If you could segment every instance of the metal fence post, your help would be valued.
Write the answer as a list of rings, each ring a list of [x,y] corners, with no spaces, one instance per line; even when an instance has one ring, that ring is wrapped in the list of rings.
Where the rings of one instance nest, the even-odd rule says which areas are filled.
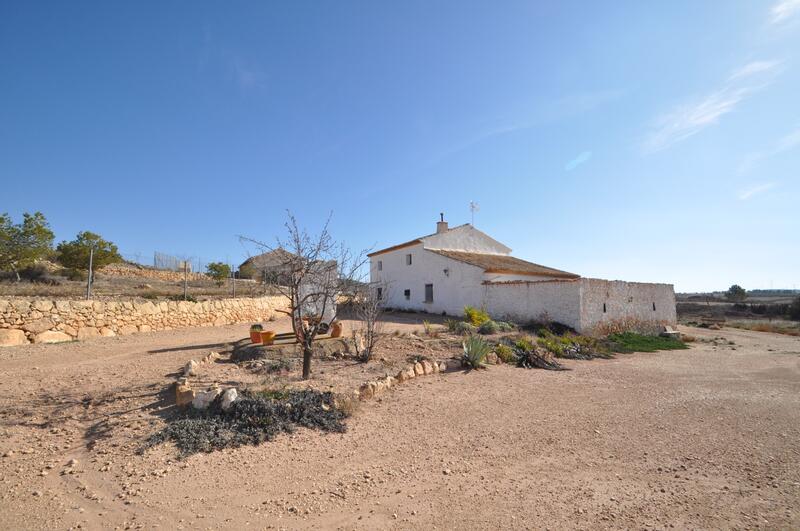
[[[93,247],[90,247],[89,267],[88,270],[87,285],[86,300],[90,300],[91,296],[92,273],[93,261]]]

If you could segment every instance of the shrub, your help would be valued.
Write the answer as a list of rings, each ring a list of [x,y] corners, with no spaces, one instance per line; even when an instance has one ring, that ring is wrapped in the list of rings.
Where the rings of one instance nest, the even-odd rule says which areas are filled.
[[[258,323],[251,325],[250,328],[251,331],[263,331],[263,327],[262,324]]]
[[[166,441],[173,441],[183,456],[201,452],[210,452],[219,449],[259,444],[273,439],[282,432],[293,432],[299,426],[330,432],[344,432],[346,427],[343,421],[348,415],[336,407],[333,396],[330,392],[322,392],[310,389],[298,390],[255,393],[245,391],[228,411],[222,411],[219,398],[206,410],[200,411],[191,408],[170,421],[164,429],[149,438],[140,452]]]
[[[206,274],[216,281],[218,286],[222,286],[227,278],[231,277],[231,269],[229,265],[221,262],[212,262],[207,265]]]
[[[475,335],[471,335],[462,343],[464,353],[462,357],[462,361],[463,365],[472,369],[477,369],[486,368],[486,358],[490,351],[490,346],[482,337]]]
[[[496,321],[496,323],[500,332],[508,332],[512,331],[516,329],[516,327],[513,323],[502,321]]]
[[[789,308],[788,313],[789,317],[794,320],[800,320],[800,296],[798,296],[792,303]]]
[[[558,335],[562,335],[566,333],[576,333],[575,329],[567,325],[555,321],[538,319],[531,321],[524,326],[525,329],[538,335],[539,335],[546,331]]]
[[[434,338],[438,336],[438,331],[434,326],[433,324],[426,320],[424,320],[423,323],[424,333],[428,336]]]
[[[90,250],[92,250],[92,266],[94,270],[100,269],[106,265],[122,261],[116,245],[109,241],[105,240],[99,235],[88,231],[77,233],[76,239],[70,242],[63,241],[57,246],[58,258],[59,263],[68,268],[84,270],[88,270],[89,266]]]
[[[470,306],[466,306],[464,309],[465,320],[473,326],[478,327],[484,323],[490,320],[488,313],[482,310],[474,308]]]
[[[490,335],[495,334],[499,332],[499,327],[497,323],[491,320],[487,320],[478,327],[478,333],[485,335]]]
[[[528,340],[524,338],[519,340],[515,344],[515,352],[518,367],[527,368],[540,368],[548,370],[567,370],[562,366],[553,359],[553,355],[546,351],[539,350]]]
[[[499,344],[495,346],[494,351],[501,360],[505,363],[517,363],[518,359],[514,351],[514,349],[507,345],[503,344]]]
[[[464,335],[471,334],[475,332],[475,327],[469,323],[463,321],[449,320],[445,323],[447,327],[449,332],[458,335]]]
[[[86,281],[88,277],[88,272],[73,268],[64,268],[57,271],[56,274],[64,277],[72,281]]]
[[[169,300],[176,301],[184,301],[184,300],[188,302],[198,302],[196,298],[192,295],[191,294],[187,294],[185,300],[183,295],[181,294],[177,294],[179,295],[172,295],[168,297]]]

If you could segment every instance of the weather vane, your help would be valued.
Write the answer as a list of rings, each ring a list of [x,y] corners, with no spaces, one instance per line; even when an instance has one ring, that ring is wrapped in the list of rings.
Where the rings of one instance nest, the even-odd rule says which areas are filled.
[[[474,225],[474,220],[475,212],[479,211],[479,207],[478,203],[471,201],[470,200],[469,207],[471,214],[471,225],[475,226]]]

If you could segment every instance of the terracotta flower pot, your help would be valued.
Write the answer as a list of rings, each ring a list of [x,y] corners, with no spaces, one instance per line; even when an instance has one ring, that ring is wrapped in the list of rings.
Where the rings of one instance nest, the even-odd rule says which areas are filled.
[[[250,330],[250,338],[252,343],[261,343],[261,331],[259,330]]]
[[[268,345],[273,344],[276,333],[273,331],[262,331],[261,333],[260,331],[260,337],[261,341],[264,345]]]
[[[343,330],[343,328],[341,322],[336,321],[331,323],[330,328],[330,335],[332,338],[336,338],[341,337]]]

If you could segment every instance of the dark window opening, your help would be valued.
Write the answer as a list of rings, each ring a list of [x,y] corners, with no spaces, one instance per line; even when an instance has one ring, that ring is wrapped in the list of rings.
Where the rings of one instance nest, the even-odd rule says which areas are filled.
[[[656,311],[656,305],[654,301],[652,305],[653,311]]]
[[[606,313],[607,309],[606,307],[606,303],[603,303],[603,313]]]
[[[428,303],[432,303],[433,301],[433,284],[426,284],[425,287],[425,302]]]
[[[407,254],[406,257],[406,265],[412,265],[412,256],[411,254]]]
[[[377,269],[378,271],[382,271],[382,261],[379,260],[377,263]]]
[[[411,294],[411,293],[410,289],[406,289],[405,291],[404,289],[404,296],[406,300],[410,300]]]
[[[380,288],[376,288],[376,294],[377,300],[382,300],[383,293],[382,292],[382,288],[378,287]]]

